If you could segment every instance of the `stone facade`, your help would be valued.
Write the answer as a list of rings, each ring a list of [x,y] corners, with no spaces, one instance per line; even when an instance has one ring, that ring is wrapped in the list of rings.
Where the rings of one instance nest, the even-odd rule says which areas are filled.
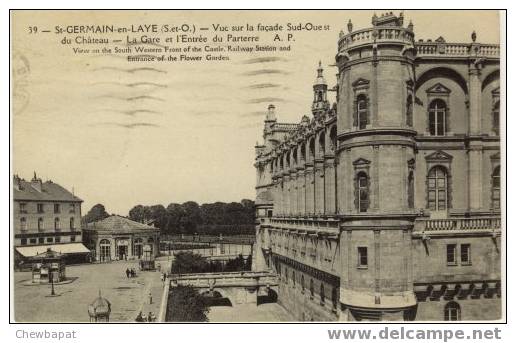
[[[82,242],[81,227],[81,208],[82,200],[61,186],[51,181],[43,181],[34,174],[32,181],[27,181],[15,175],[13,179],[13,211],[14,247]]]
[[[153,258],[159,255],[159,242],[160,232],[159,228],[136,222],[124,217],[116,215],[112,215],[98,222],[90,223],[83,229],[84,235],[84,241],[87,247],[91,250],[95,260],[99,262],[108,262],[116,260],[141,259],[145,257],[145,250]]]
[[[501,317],[500,139],[499,118],[499,45],[477,43],[475,32],[470,43],[448,43],[441,37],[434,41],[415,40],[412,22],[405,26],[403,17],[388,13],[379,17],[373,16],[371,28],[354,30],[350,20],[347,33],[340,33],[336,62],[338,70],[336,87],[337,102],[331,106],[327,99],[328,87],[320,64],[313,90],[312,117],[304,116],[299,124],[278,123],[274,105],[269,106],[264,127],[264,144],[256,146],[257,196],[259,200],[255,269],[273,269],[281,280],[278,301],[302,320],[495,320]],[[294,281],[299,286],[303,279],[307,288],[292,287]]]

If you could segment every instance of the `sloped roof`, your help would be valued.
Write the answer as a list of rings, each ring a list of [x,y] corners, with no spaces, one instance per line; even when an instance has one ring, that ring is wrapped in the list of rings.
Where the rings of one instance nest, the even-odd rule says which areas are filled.
[[[19,179],[18,184],[14,186],[13,193],[13,199],[16,200],[50,201],[65,201],[82,202],[82,200],[60,185],[51,181],[41,182],[41,192],[33,186],[30,181]]]
[[[159,231],[159,228],[148,225],[134,221],[124,217],[116,215],[112,215],[100,221],[87,224],[85,230],[99,231],[119,233],[128,233],[136,231]]]

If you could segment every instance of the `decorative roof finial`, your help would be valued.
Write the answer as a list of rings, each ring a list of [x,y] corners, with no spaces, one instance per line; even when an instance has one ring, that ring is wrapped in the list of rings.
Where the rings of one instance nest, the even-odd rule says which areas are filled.
[[[353,25],[351,19],[349,19],[347,26],[349,34],[350,33],[351,33],[353,29]]]
[[[476,42],[477,36],[475,31],[473,31],[471,35],[472,42]]]
[[[376,12],[374,12],[372,19],[372,23],[375,27],[378,17],[376,14]]]
[[[411,20],[410,20],[409,24],[407,28],[408,30],[412,32],[413,30],[414,25],[413,24]]]

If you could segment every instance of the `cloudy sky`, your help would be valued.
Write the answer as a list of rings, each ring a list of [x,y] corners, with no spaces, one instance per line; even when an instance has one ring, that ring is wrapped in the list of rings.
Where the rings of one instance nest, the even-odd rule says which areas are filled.
[[[50,179],[74,191],[84,202],[83,213],[97,203],[103,203],[109,212],[125,215],[136,204],[164,204],[193,200],[198,202],[239,201],[243,198],[254,198],[255,174],[253,164],[255,143],[261,139],[263,121],[268,103],[275,103],[280,122],[299,122],[302,115],[309,114],[317,64],[320,59],[325,69],[325,76],[331,87],[335,82],[334,60],[339,30],[346,30],[347,21],[351,18],[355,29],[370,27],[373,11],[311,11],[175,12],[134,11],[98,12],[19,12],[12,15],[12,31],[13,67],[28,70],[13,77],[23,96],[12,101],[17,111],[12,115],[13,172],[27,179],[35,171],[44,179]],[[128,63],[124,56],[113,54],[75,55],[71,48],[60,43],[63,36],[40,32],[45,29],[53,30],[54,26],[104,24],[127,25],[150,24],[175,24],[184,22],[194,24],[198,27],[219,23],[228,25],[306,23],[331,26],[329,31],[296,33],[290,52],[232,53],[230,61],[195,63]],[[470,42],[471,31],[476,30],[478,42],[499,43],[498,12],[404,11],[406,25],[412,19],[417,39],[435,39],[441,35],[449,42]],[[261,34],[260,39],[265,43],[272,41],[273,34]],[[29,26],[38,26],[38,34],[29,34]],[[124,33],[112,36],[125,39]]]

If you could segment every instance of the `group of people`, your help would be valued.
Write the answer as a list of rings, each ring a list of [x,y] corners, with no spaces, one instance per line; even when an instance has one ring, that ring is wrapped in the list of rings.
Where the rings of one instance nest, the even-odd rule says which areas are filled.
[[[126,274],[127,278],[132,277],[136,277],[136,272],[134,268],[127,268],[126,270]]]
[[[140,311],[135,320],[137,322],[154,322],[156,321],[156,317],[153,312],[149,312],[147,316],[143,314],[142,315],[142,311]]]

